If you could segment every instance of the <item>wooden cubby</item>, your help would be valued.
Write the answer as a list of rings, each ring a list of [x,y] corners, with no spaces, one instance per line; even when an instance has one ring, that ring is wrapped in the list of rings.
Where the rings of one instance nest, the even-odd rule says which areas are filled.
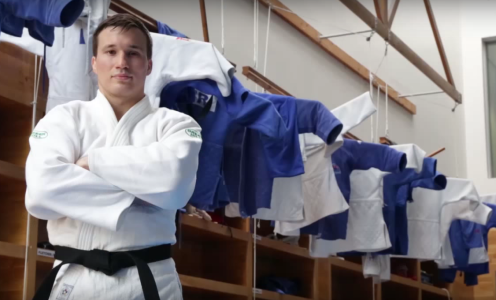
[[[38,109],[33,113],[35,67],[35,56],[19,47],[6,43],[0,43],[0,97],[0,156],[0,192],[2,203],[2,209],[0,209],[0,300],[14,300],[22,299],[24,289],[31,298],[35,288],[34,280],[36,269],[36,260],[26,262],[26,242],[32,245],[32,235],[27,237],[28,227],[28,216],[25,206],[25,163],[29,150],[28,139],[31,133],[33,114],[36,120],[42,117],[46,101],[41,84],[38,90]],[[37,222],[31,217],[30,224],[30,229],[36,230]],[[26,285],[24,273],[27,266],[28,271],[26,279],[32,281]],[[30,247],[28,255],[36,251],[36,247]]]
[[[372,280],[363,278],[360,256],[340,258],[314,259],[308,255],[308,237],[304,236],[299,240],[299,246],[291,246],[281,241],[265,238],[272,231],[269,222],[262,221],[254,244],[249,220],[239,218],[225,219],[225,226],[185,215],[181,219],[181,240],[174,246],[173,254],[183,289],[184,299],[189,300],[232,300],[251,299],[255,264],[255,281],[268,274],[298,280],[301,285],[299,293],[293,296],[262,290],[256,291],[256,299],[280,300],[339,299],[373,299],[373,289]],[[25,208],[25,173],[24,166],[29,149],[28,140],[32,128],[35,55],[7,43],[0,43],[0,126],[0,193],[3,207],[0,211],[0,300],[20,300],[25,290],[26,299],[32,299],[36,289],[52,268],[55,259],[37,255],[37,243],[48,240],[45,222],[31,217],[28,228],[28,215]],[[438,283],[432,286],[420,283],[420,268],[436,273],[435,265],[431,262],[422,262],[393,258],[391,282],[375,285],[375,299],[446,299],[445,293],[441,288],[450,286]],[[44,114],[46,99],[40,86],[35,120],[39,120]],[[405,263],[410,273],[417,275],[415,280],[394,275],[395,267]],[[256,262],[252,259],[256,250]],[[48,86],[43,90],[48,91]]]

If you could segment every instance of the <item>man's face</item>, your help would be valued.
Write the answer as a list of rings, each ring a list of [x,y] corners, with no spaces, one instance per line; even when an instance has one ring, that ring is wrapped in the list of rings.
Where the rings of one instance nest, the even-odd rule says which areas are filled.
[[[98,76],[99,87],[105,94],[109,94],[115,97],[119,97],[126,98],[143,96],[146,76],[151,73],[152,65],[151,58],[147,58],[146,51],[146,39],[143,33],[136,28],[132,28],[126,31],[122,31],[122,28],[116,28],[110,27],[105,29],[99,33],[97,55],[92,58],[92,66],[93,70]]]

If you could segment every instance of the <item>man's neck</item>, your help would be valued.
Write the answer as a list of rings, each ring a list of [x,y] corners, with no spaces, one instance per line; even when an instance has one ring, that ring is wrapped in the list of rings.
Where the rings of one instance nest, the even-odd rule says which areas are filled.
[[[106,94],[103,90],[102,92],[104,96],[105,96],[112,108],[118,121],[122,118],[122,116],[145,96],[144,94],[140,96],[126,97],[117,97],[112,95],[108,93]]]

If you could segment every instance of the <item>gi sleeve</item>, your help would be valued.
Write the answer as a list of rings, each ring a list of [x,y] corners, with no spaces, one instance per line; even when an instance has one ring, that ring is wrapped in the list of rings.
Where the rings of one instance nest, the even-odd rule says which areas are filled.
[[[375,168],[385,172],[399,173],[405,169],[407,163],[406,154],[393,149],[386,145],[369,143],[345,139],[345,143],[343,147],[347,148],[350,152],[354,161],[354,169],[361,170],[366,170],[371,168]]]
[[[134,196],[118,187],[109,183],[88,170],[74,164],[80,156],[79,152],[81,139],[74,117],[65,108],[56,107],[39,122],[29,140],[31,149],[26,162],[26,178],[27,188],[25,202],[27,210],[36,218],[49,220],[67,217],[111,230],[117,230],[120,216],[134,201]]]
[[[2,0],[4,5],[9,8],[9,12],[18,17],[27,20],[35,20],[45,25],[57,27],[69,27],[77,20],[84,8],[84,0],[55,0],[43,1],[39,0],[29,1],[7,0]]]
[[[332,144],[340,134],[343,128],[343,124],[321,103],[317,101],[309,100],[295,99],[297,110],[297,121],[299,133],[313,133],[320,137],[324,141],[328,144]]]
[[[90,171],[101,177],[110,183],[134,195],[142,200],[164,209],[179,209],[185,206],[192,195],[196,182],[196,174],[198,167],[198,156],[202,143],[200,127],[193,119],[186,115],[164,109],[163,123],[161,127],[161,135],[158,141],[147,146],[142,147],[132,146],[121,146],[91,149],[88,153]]]
[[[401,205],[405,205],[407,200],[412,202],[413,200],[412,192],[414,188],[423,188],[433,190],[444,190],[447,185],[447,179],[443,174],[436,172],[435,176],[431,178],[426,178],[415,180],[410,183],[401,186],[398,191],[398,195],[397,204]]]

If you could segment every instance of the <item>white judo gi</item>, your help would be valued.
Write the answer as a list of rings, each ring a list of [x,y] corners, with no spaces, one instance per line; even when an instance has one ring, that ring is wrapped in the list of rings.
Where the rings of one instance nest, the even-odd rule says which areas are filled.
[[[26,163],[26,207],[33,216],[48,220],[49,239],[52,244],[85,250],[98,249],[109,251],[121,251],[141,249],[163,244],[175,244],[175,214],[177,209],[184,207],[192,194],[195,186],[199,152],[202,143],[199,125],[189,116],[164,108],[152,108],[147,96],[135,105],[118,121],[109,103],[103,94],[99,92],[93,101],[74,101],[54,107],[37,125],[30,139],[31,150]],[[64,265],[60,271],[50,298],[55,300],[78,299],[116,299],[144,299],[136,267],[124,269],[111,276],[76,265]],[[148,264],[155,278],[161,299],[182,299],[180,286],[173,259]],[[77,166],[75,161],[88,155],[90,171]]]
[[[274,232],[284,235],[293,236],[298,236],[300,233],[300,229],[317,221],[327,216],[340,213],[348,209],[349,207],[338,186],[332,165],[331,155],[343,144],[343,139],[342,135],[357,126],[374,113],[376,109],[371,99],[369,91],[360,96],[330,111],[343,123],[343,128],[340,135],[334,144],[328,145],[317,136],[313,134],[303,134],[305,147],[303,154],[305,174],[293,178],[300,179],[302,186],[302,192],[301,199],[303,210],[302,214],[303,218],[299,220],[287,221],[276,221]],[[283,194],[279,186],[278,193]]]

